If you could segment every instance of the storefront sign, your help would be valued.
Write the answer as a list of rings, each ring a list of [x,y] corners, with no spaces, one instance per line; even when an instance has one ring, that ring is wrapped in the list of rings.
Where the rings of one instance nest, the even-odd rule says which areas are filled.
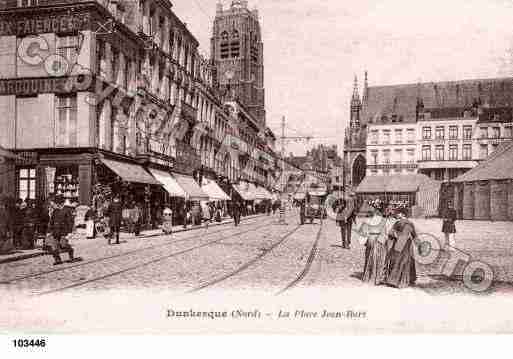
[[[59,93],[66,92],[66,84],[71,80],[67,77],[60,77],[58,78],[48,78],[26,79],[20,79],[0,80],[0,95],[28,95],[42,93]]]
[[[47,167],[45,168],[46,178],[46,194],[47,196],[55,192],[55,178],[56,168],[52,167]]]
[[[48,16],[44,17],[39,13],[37,18],[30,18],[6,20],[0,21],[0,36],[7,36],[11,35],[22,36],[33,34],[54,33],[67,33],[86,29],[90,22],[89,14],[86,13],[74,15],[64,14],[56,16]]]
[[[36,152],[32,152],[24,151],[26,152],[22,152],[18,153],[18,157],[16,161],[16,165],[21,166],[33,166],[37,164],[38,162],[38,153]]]

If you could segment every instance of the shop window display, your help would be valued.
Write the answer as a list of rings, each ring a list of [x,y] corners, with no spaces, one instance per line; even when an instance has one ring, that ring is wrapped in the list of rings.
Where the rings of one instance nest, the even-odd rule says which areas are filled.
[[[71,202],[79,202],[80,186],[78,176],[78,166],[73,166],[71,167],[57,168],[56,170],[54,188],[56,195],[60,195]]]

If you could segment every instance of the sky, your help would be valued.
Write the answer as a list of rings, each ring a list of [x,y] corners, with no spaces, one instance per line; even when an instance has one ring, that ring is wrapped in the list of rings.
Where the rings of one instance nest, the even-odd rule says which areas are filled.
[[[513,1],[499,0],[431,0],[427,1],[379,0],[249,0],[249,7],[259,9],[263,35],[266,97],[267,124],[279,136],[282,115],[286,118],[286,136],[314,136],[314,141],[298,143],[288,141],[285,152],[303,156],[307,149],[319,143],[338,144],[340,154],[343,146],[343,132],[349,121],[349,107],[355,74],[362,90],[364,71],[368,70],[370,86],[439,81],[513,76]],[[175,12],[200,42],[200,50],[206,55],[210,55],[210,39],[217,0],[171,0]],[[231,0],[222,0],[225,7],[230,6]]]

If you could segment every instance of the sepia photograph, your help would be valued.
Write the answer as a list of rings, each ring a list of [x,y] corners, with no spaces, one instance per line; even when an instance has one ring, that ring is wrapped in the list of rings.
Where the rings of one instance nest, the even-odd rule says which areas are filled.
[[[48,345],[45,335],[192,335],[259,334],[304,335],[505,334],[513,333],[513,28],[513,1],[497,0],[406,1],[402,0],[0,0],[0,334],[14,336],[10,347],[40,349]]]

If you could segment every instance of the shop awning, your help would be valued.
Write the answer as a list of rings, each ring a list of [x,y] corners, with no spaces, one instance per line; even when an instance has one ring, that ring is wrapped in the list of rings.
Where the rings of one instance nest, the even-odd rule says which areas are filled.
[[[303,192],[297,192],[299,193],[295,193],[293,197],[296,200],[304,200],[306,196],[307,195]]]
[[[250,183],[249,183],[248,187],[248,191],[250,195],[253,199],[262,199],[264,198],[260,198],[259,195],[257,187],[254,184]]]
[[[240,185],[234,185],[234,188],[239,194],[242,198],[244,200],[248,201],[255,200],[254,194],[252,194],[249,190],[249,186],[247,190],[244,185],[238,184]]]
[[[201,187],[202,191],[208,195],[210,200],[213,201],[217,201],[230,200],[230,197],[219,187],[215,181],[207,180],[203,180],[207,182]]]
[[[184,198],[188,195],[186,193],[174,178],[168,173],[160,170],[150,169],[150,171],[157,180],[161,183],[164,188],[169,194],[172,197],[180,197]]]
[[[159,185],[162,184],[149,174],[142,166],[108,159],[101,159],[101,162],[105,165],[125,181],[129,182],[138,183]]]
[[[261,187],[257,187],[256,190],[256,199],[271,199],[272,197],[272,196],[265,188]]]
[[[191,176],[189,176],[173,173],[173,178],[177,181],[179,185],[186,193],[186,199],[196,201],[205,200],[209,199],[208,195],[204,193],[199,185],[195,181]]]

